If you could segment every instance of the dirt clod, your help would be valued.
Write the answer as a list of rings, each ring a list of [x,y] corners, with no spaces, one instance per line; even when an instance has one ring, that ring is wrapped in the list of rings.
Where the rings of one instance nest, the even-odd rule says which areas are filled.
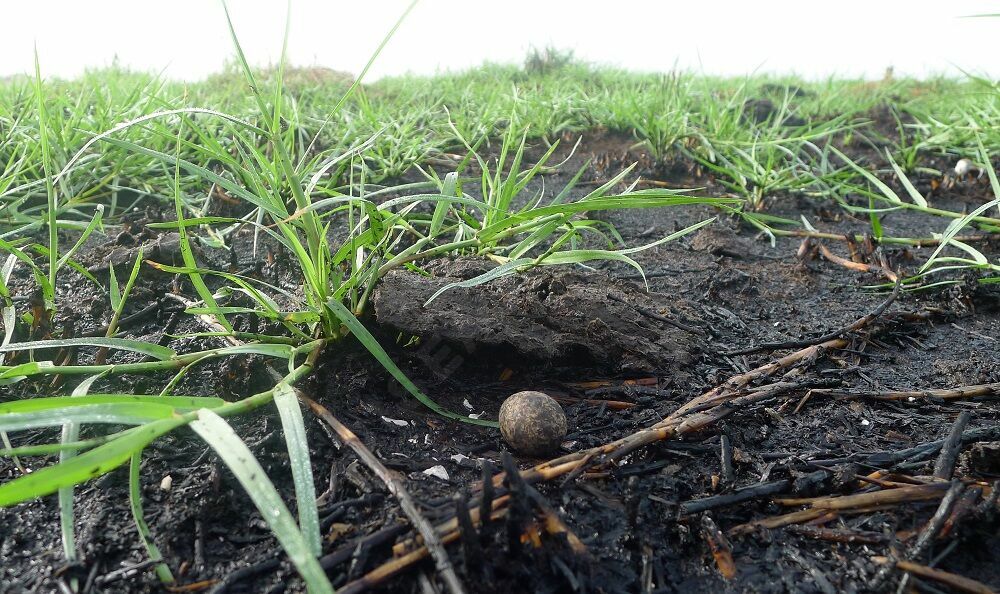
[[[583,274],[567,269],[535,269],[514,277],[506,277],[471,288],[452,288],[424,307],[415,307],[445,285],[474,277],[494,267],[489,261],[479,259],[462,258],[438,263],[429,269],[431,277],[401,271],[387,275],[375,293],[374,304],[378,322],[406,333],[460,345],[468,352],[478,349],[493,349],[501,359],[525,357],[544,363],[566,363],[603,366],[610,371],[659,370],[685,374],[684,368],[694,361],[700,349],[697,341],[689,333],[643,314],[643,310],[659,312],[667,302],[676,310],[684,308],[684,302],[676,297],[647,293],[628,282],[617,281],[602,273]]]

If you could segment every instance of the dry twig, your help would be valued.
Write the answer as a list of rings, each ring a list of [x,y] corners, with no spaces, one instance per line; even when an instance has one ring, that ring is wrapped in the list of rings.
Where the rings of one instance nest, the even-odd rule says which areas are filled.
[[[334,430],[342,441],[352,449],[358,457],[381,479],[388,489],[398,500],[404,512],[424,539],[425,547],[434,559],[436,568],[451,594],[462,594],[464,589],[455,572],[448,555],[434,527],[421,513],[399,477],[383,465],[379,459],[368,449],[352,431],[338,420],[324,407],[301,393],[298,394],[299,399],[309,406],[311,410]]]

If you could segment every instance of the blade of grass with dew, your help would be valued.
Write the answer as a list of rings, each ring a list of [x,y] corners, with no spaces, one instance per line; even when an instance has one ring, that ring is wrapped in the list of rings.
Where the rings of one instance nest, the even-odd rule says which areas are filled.
[[[183,225],[184,217],[180,185],[180,167],[178,162],[174,168],[174,200],[176,220],[181,223],[178,229],[180,252],[184,263],[189,269],[197,267],[187,234],[187,227]],[[191,272],[188,277],[199,296],[205,303],[213,307],[217,306],[212,293],[208,288],[200,274]],[[217,321],[230,333],[233,329],[225,316],[220,315]],[[180,130],[178,130],[178,137],[177,149],[179,153]]]
[[[333,594],[334,590],[305,537],[296,525],[295,520],[257,460],[243,441],[238,437],[229,424],[215,413],[206,408],[198,412],[198,419],[191,423],[192,428],[220,457],[233,473],[253,502],[305,582],[311,594]]]
[[[72,457],[66,462],[43,468],[9,482],[0,485],[0,506],[8,506],[53,493],[62,487],[74,485],[102,475],[128,461],[134,452],[140,450],[157,438],[185,424],[186,420],[174,417],[152,422],[136,428],[135,432],[128,432],[113,440],[88,451]]]
[[[25,252],[6,240],[0,239],[0,248],[6,251],[18,260],[28,265],[32,272],[32,274],[42,291],[43,297],[48,303],[54,303],[55,295],[54,287],[46,274]]]
[[[143,402],[120,402],[114,403],[94,404],[24,412],[11,413],[0,415],[0,431],[17,431],[44,427],[59,426],[70,423],[83,423],[141,425],[154,421],[171,417],[177,412],[175,408],[163,405]]]
[[[150,560],[155,563],[155,573],[162,584],[173,584],[175,579],[167,564],[163,561],[163,557],[159,549],[152,540],[152,536],[144,517],[142,505],[142,497],[140,487],[140,466],[142,450],[132,454],[130,461],[129,484],[129,491],[130,507],[135,525],[141,541],[146,549]]]
[[[313,555],[318,557],[321,553],[321,538],[313,475],[304,422],[295,389],[285,383],[279,383],[275,389],[274,402],[279,412],[283,430],[295,487],[300,528],[310,547]]]
[[[95,229],[101,225],[104,211],[104,205],[98,204],[95,213],[90,222],[70,249],[65,252],[59,259],[57,263],[57,268],[60,268],[70,261],[72,257],[79,249],[89,237]]]
[[[87,393],[79,395],[44,397],[17,400],[0,403],[0,415],[58,409],[65,409],[77,406],[99,404],[118,404],[123,403],[146,404],[154,404],[172,407],[181,410],[196,410],[202,408],[214,408],[227,404],[227,401],[215,397],[138,395],[114,393],[110,394],[93,394]]]
[[[74,498],[74,486],[69,486],[58,489],[58,503],[60,514],[61,535],[65,558],[70,564],[77,559],[75,540],[73,496]],[[79,440],[79,424],[75,422],[70,422],[63,425],[60,440],[63,445]],[[103,375],[98,374],[85,379],[74,388],[70,398],[86,396],[92,384]],[[59,462],[63,463],[77,452],[70,449],[64,449],[59,452]]]
[[[35,350],[70,347],[87,346],[105,347],[134,352],[149,356],[161,361],[167,360],[176,356],[176,352],[171,349],[158,344],[129,339],[98,337],[84,337],[80,338],[56,339],[32,341],[11,344],[0,346],[0,353],[16,350],[25,350],[30,349]]]
[[[54,290],[58,265],[59,244],[58,235],[58,200],[52,177],[52,158],[50,145],[48,116],[44,91],[42,83],[38,53],[36,45],[34,56],[35,76],[35,84],[34,88],[38,114],[38,127],[42,158],[42,174],[45,180],[47,201],[46,218],[48,233],[49,266],[48,277],[48,285],[53,288],[53,294],[44,296],[49,300],[45,306],[47,311],[54,312],[55,308],[55,299]]]

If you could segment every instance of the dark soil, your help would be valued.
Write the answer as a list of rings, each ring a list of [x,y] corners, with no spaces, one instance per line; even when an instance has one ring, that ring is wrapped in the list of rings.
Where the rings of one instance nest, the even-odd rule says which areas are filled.
[[[852,345],[800,365],[783,378],[795,386],[773,399],[736,412],[697,433],[650,446],[574,479],[538,483],[537,489],[589,552],[577,556],[557,537],[516,545],[502,521],[483,537],[481,556],[454,544],[448,549],[469,592],[830,592],[897,591],[901,573],[881,579],[875,557],[905,553],[937,508],[937,500],[888,505],[828,517],[822,528],[866,537],[850,544],[818,537],[817,526],[758,529],[729,537],[736,575],[723,579],[704,535],[705,515],[724,532],[740,524],[801,509],[772,499],[855,493],[866,487],[854,477],[885,468],[910,476],[930,476],[938,450],[916,456],[893,455],[946,436],[961,411],[973,413],[955,476],[990,484],[1000,477],[1000,406],[995,398],[884,400],[803,397],[810,388],[918,390],[1000,382],[1000,291],[969,281],[946,290],[901,294],[889,311],[919,313],[924,319],[886,323],[854,335]],[[884,279],[816,258],[798,258],[800,240],[780,239],[775,243],[725,217],[693,235],[634,255],[646,269],[650,291],[627,265],[537,270],[471,289],[453,288],[425,307],[419,305],[439,286],[486,270],[482,260],[441,261],[428,267],[431,277],[399,272],[384,279],[369,325],[416,384],[449,409],[494,419],[505,396],[524,389],[543,390],[562,402],[570,425],[563,453],[600,445],[647,427],[726,378],[771,361],[791,350],[725,355],[754,345],[822,335],[870,313],[887,295],[863,289]],[[192,432],[185,430],[155,442],[143,457],[143,495],[152,536],[182,584],[222,581],[228,592],[303,592],[303,587],[262,520],[227,469]],[[392,469],[401,473],[430,520],[450,516],[455,493],[470,493],[485,460],[498,469],[505,447],[497,431],[442,419],[407,396],[360,349],[347,345],[331,352],[303,388],[342,420]],[[0,511],[0,592],[57,592],[73,576],[85,592],[161,592],[150,567],[112,574],[146,559],[129,514],[126,470],[120,469],[76,489],[79,562],[67,567],[62,555],[55,496]],[[307,413],[308,426],[331,578],[338,587],[390,559],[392,543],[410,536],[408,520],[379,481]],[[1000,588],[1000,510],[994,505],[957,519],[950,532],[914,560]],[[644,178],[721,196],[723,188],[682,160],[659,162],[633,151],[629,135],[590,134],[564,172],[593,156],[595,164],[583,181],[591,186],[636,160]],[[201,330],[162,296],[176,279],[146,268],[126,315],[159,303],[130,325],[130,335],[146,340]],[[175,392],[236,399],[268,385],[260,358],[223,360],[191,371]],[[290,502],[292,489],[278,416],[269,408],[231,421]],[[679,208],[606,214],[631,246],[647,242],[712,215],[706,208]],[[769,197],[769,213],[795,218],[803,214],[820,231],[863,234],[869,227],[830,204],[792,195]],[[86,281],[68,276],[56,329],[71,322],[76,334],[93,331],[108,321],[107,303]],[[253,257],[247,235],[230,255],[207,248],[198,256],[209,265],[252,273],[292,289],[295,280],[286,257]],[[132,230],[113,251],[96,244],[80,258],[100,276],[105,255],[152,240],[143,223],[172,218],[153,207],[133,217]],[[683,503],[773,481],[786,481],[774,492],[700,513],[683,514]],[[883,218],[886,235],[927,237],[948,222],[901,211]],[[940,207],[960,210],[989,199],[986,181],[970,181],[931,196]],[[914,271],[932,248],[888,248],[866,255]],[[105,379],[91,391],[154,392],[169,378]],[[420,573],[433,577],[433,565],[426,563],[385,583],[383,591],[420,592]],[[43,382],[21,382],[3,398],[70,392],[73,380],[57,389]],[[723,435],[732,445],[732,475],[724,474],[719,458]],[[216,345],[208,338],[169,341],[177,351]],[[18,446],[53,439],[51,431],[15,435]],[[20,476],[13,463],[0,459],[0,481]],[[25,274],[11,284],[26,299],[33,281]],[[546,188],[560,187],[570,174],[548,174]],[[910,579],[920,591],[942,591],[943,585]],[[381,530],[386,539],[359,549],[358,543]],[[826,242],[831,251],[849,259],[846,243]],[[447,480],[422,472],[439,464],[447,470]],[[158,243],[163,262],[171,258],[169,237]],[[924,164],[946,169],[945,159],[928,155]],[[997,244],[980,246],[992,260],[1000,253]],[[275,331],[240,319],[247,331]],[[111,257],[113,264],[130,266],[131,257]],[[27,459],[33,468],[49,461]]]

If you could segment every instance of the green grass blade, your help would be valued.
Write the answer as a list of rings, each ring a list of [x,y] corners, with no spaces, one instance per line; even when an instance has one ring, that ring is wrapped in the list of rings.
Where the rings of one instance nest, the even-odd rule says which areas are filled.
[[[52,160],[50,144],[48,115],[40,71],[40,65],[36,46],[34,55],[35,77],[35,84],[34,89],[38,113],[39,133],[42,161],[42,174],[45,180],[47,201],[46,218],[46,224],[48,231],[49,268],[48,275],[48,282],[51,287],[56,287],[56,276],[58,268],[58,200],[51,174],[52,168]],[[55,309],[55,302],[45,304],[49,312]]]
[[[171,417],[177,411],[172,407],[156,404],[128,402],[93,404],[61,408],[49,409],[0,415],[0,431],[15,431],[42,427],[59,426],[69,423],[88,423],[142,425],[152,421]]]
[[[889,162],[897,177],[915,204],[923,208],[929,207],[927,201],[913,185],[906,174],[897,164],[887,149],[886,155]]]
[[[198,412],[198,418],[190,425],[207,444],[211,446],[234,474],[255,505],[305,582],[311,594],[333,594],[334,590],[306,539],[296,525],[294,518],[282,500],[261,466],[247,446],[221,417],[206,408]]]
[[[155,571],[162,584],[172,584],[175,580],[168,566],[164,563],[161,552],[152,540],[151,534],[143,514],[139,475],[142,451],[132,453],[130,464],[129,491],[130,506],[134,522],[141,540],[146,549],[151,561],[157,562],[155,566]]]
[[[177,418],[167,418],[146,424],[111,441],[86,452],[72,457],[66,462],[44,468],[6,483],[0,486],[0,506],[8,506],[53,493],[62,487],[78,484],[107,473],[129,460],[133,453],[140,450],[160,436],[184,424],[185,420]]]
[[[420,402],[435,412],[445,417],[473,424],[491,427],[499,427],[496,422],[470,418],[447,410],[442,407],[422,392],[396,365],[374,337],[354,315],[341,302],[334,300],[329,300],[326,304],[336,318],[340,320],[385,369],[412,395]]]
[[[830,150],[843,160],[848,166],[860,174],[873,185],[878,188],[885,198],[891,202],[898,204],[902,203],[901,198],[887,185],[866,169],[858,165],[843,153],[831,145]]]
[[[71,486],[58,489],[58,502],[60,513],[60,522],[62,542],[65,556],[68,562],[73,562],[77,557],[75,542],[73,497],[75,489]],[[78,441],[79,435],[79,424],[75,422],[63,424],[60,440],[63,445]],[[84,379],[73,391],[71,398],[85,396],[94,382],[101,377],[101,373]],[[64,449],[59,452],[59,463],[65,462],[76,453],[73,449]]]
[[[119,404],[124,403],[147,404],[153,404],[172,407],[181,410],[196,410],[202,408],[214,408],[227,404],[225,400],[213,397],[136,395],[116,393],[112,394],[88,394],[77,396],[61,396],[33,398],[0,403],[0,415],[58,409],[65,409],[71,407],[98,404]]]
[[[105,347],[140,353],[162,361],[173,358],[176,354],[172,349],[157,344],[127,339],[99,337],[86,337],[82,338],[56,339],[24,342],[0,346],[0,353],[18,350],[18,351],[31,349],[35,350],[70,347],[87,346]]]
[[[321,538],[313,475],[304,422],[295,389],[284,382],[275,387],[274,402],[279,412],[286,443],[295,487],[300,528],[309,545],[314,556],[321,555]]]
[[[469,288],[481,285],[502,277],[511,275],[519,270],[520,268],[532,265],[535,259],[527,258],[522,258],[509,261],[493,268],[486,272],[475,277],[461,281],[452,282],[440,288],[436,291],[424,302],[423,306],[425,307],[434,301],[442,294],[447,291],[457,288]]]

